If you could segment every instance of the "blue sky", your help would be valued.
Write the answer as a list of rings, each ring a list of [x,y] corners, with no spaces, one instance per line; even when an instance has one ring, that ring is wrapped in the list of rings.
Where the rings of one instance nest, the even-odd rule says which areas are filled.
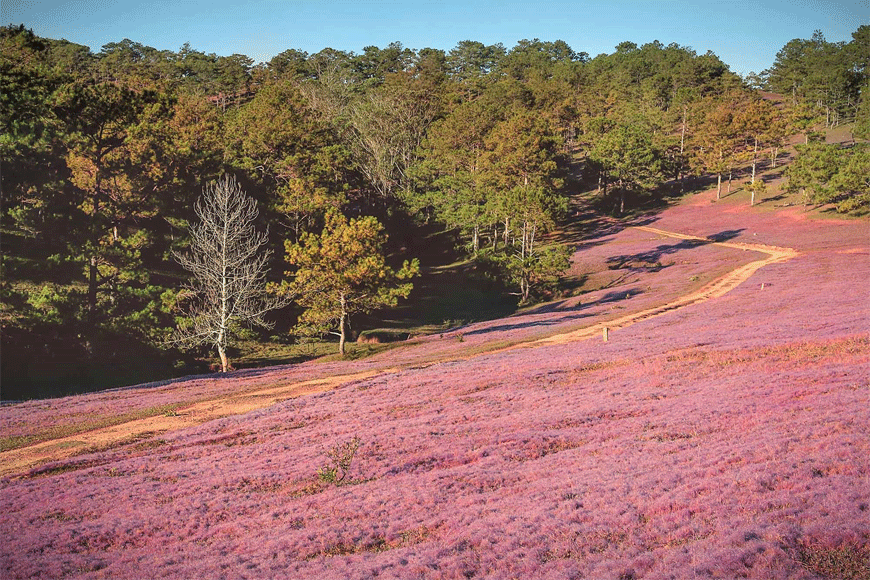
[[[769,68],[778,50],[792,38],[808,38],[819,28],[829,41],[851,41],[851,33],[863,24],[870,24],[870,0],[660,0],[653,2],[622,0],[552,0],[548,2],[477,0],[412,1],[408,0],[252,0],[235,2],[224,0],[1,0],[0,23],[23,24],[41,36],[67,39],[99,51],[102,45],[127,38],[160,49],[176,50],[187,41],[195,49],[224,56],[239,52],[261,62],[290,47],[313,53],[327,47],[359,53],[367,45],[382,47],[396,40],[413,49],[428,47],[448,50],[463,40],[476,40],[488,44],[500,42],[510,49],[521,39],[564,40],[577,52],[610,53],[618,43],[628,40],[640,45],[655,40],[691,47],[699,54],[712,50],[738,74]]]

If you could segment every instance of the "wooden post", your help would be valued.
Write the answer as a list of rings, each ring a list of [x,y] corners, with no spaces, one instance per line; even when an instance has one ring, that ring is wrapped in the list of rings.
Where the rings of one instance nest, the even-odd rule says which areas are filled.
[[[603,332],[603,340],[604,342],[608,342],[609,336],[609,329],[608,327],[604,327]]]

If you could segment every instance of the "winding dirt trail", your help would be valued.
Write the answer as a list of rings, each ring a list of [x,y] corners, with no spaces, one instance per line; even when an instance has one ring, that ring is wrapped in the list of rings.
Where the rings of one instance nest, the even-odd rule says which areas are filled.
[[[259,390],[198,402],[169,415],[153,416],[66,437],[59,438],[4,452],[0,456],[0,477],[22,474],[38,466],[85,453],[131,442],[156,435],[197,425],[216,419],[268,407],[286,399],[323,392],[356,381],[398,372],[398,368],[384,368],[353,374],[286,384]],[[784,262],[797,256],[798,252],[789,248],[734,242],[724,242],[638,225],[637,229],[663,236],[686,240],[694,240],[724,247],[761,253],[764,257],[741,266],[703,287],[668,303],[612,320],[576,330],[476,354],[472,357],[456,357],[449,360],[463,360],[521,348],[533,348],[547,345],[567,343],[600,336],[605,328],[618,329],[668,312],[723,296],[747,280],[763,266]],[[430,364],[448,362],[434,359]],[[415,368],[430,366],[416,364]]]
[[[785,262],[797,256],[798,252],[790,248],[734,242],[720,242],[705,238],[663,230],[645,226],[636,226],[635,229],[678,239],[700,241],[718,246],[761,253],[766,257],[748,263],[735,269],[701,288],[663,305],[627,315],[613,320],[570,332],[559,334],[518,345],[511,348],[526,348],[552,344],[562,344],[602,335],[605,328],[611,329],[619,329],[649,318],[685,307],[723,296],[747,280],[762,267],[772,264]]]

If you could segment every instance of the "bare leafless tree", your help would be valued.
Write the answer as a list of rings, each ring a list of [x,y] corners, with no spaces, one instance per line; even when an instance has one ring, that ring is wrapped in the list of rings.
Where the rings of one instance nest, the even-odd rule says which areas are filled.
[[[176,260],[192,274],[192,279],[183,295],[181,308],[185,316],[175,333],[174,342],[184,346],[213,345],[219,353],[222,373],[228,370],[227,346],[233,326],[239,323],[271,328],[272,324],[263,317],[268,311],[284,305],[266,293],[267,262],[272,251],[265,249],[268,234],[258,232],[254,223],[258,215],[256,201],[245,194],[234,178],[226,177],[207,186],[194,210],[201,221],[190,229],[191,243],[187,254],[174,253]]]

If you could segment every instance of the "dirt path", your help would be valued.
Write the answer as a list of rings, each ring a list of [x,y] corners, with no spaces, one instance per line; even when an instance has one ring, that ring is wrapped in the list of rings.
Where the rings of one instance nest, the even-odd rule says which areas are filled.
[[[784,262],[797,256],[798,252],[792,249],[765,245],[734,242],[718,242],[705,238],[663,230],[645,226],[636,226],[637,229],[672,238],[701,241],[722,247],[757,252],[765,255],[763,259],[756,260],[739,267],[696,291],[692,292],[666,304],[571,332],[559,334],[519,345],[513,348],[526,348],[552,344],[561,344],[603,335],[605,328],[612,330],[622,328],[649,318],[688,306],[723,296],[747,280],[759,269],[771,264]]]
[[[291,398],[323,392],[348,383],[390,373],[398,369],[383,369],[359,373],[292,383],[196,403],[181,409],[171,415],[161,415],[139,419],[70,436],[51,440],[4,452],[0,466],[0,477],[23,473],[37,466],[81,454],[200,424],[223,417],[242,414],[270,406]]]
[[[19,474],[42,464],[168,432],[200,424],[223,417],[241,414],[270,406],[287,399],[322,392],[355,381],[397,372],[396,367],[288,384],[196,403],[173,414],[144,418],[71,436],[43,442],[1,453],[0,476]],[[522,348],[532,348],[553,344],[561,344],[601,336],[605,327],[611,330],[622,328],[652,317],[722,296],[746,281],[759,269],[771,264],[784,262],[798,255],[796,251],[788,248],[733,242],[720,242],[704,238],[637,225],[636,229],[672,238],[701,241],[724,247],[761,253],[764,257],[741,266],[700,289],[663,305],[577,330],[477,354],[473,357],[458,357],[450,360],[462,360]],[[437,360],[430,363],[435,364],[447,361]]]

